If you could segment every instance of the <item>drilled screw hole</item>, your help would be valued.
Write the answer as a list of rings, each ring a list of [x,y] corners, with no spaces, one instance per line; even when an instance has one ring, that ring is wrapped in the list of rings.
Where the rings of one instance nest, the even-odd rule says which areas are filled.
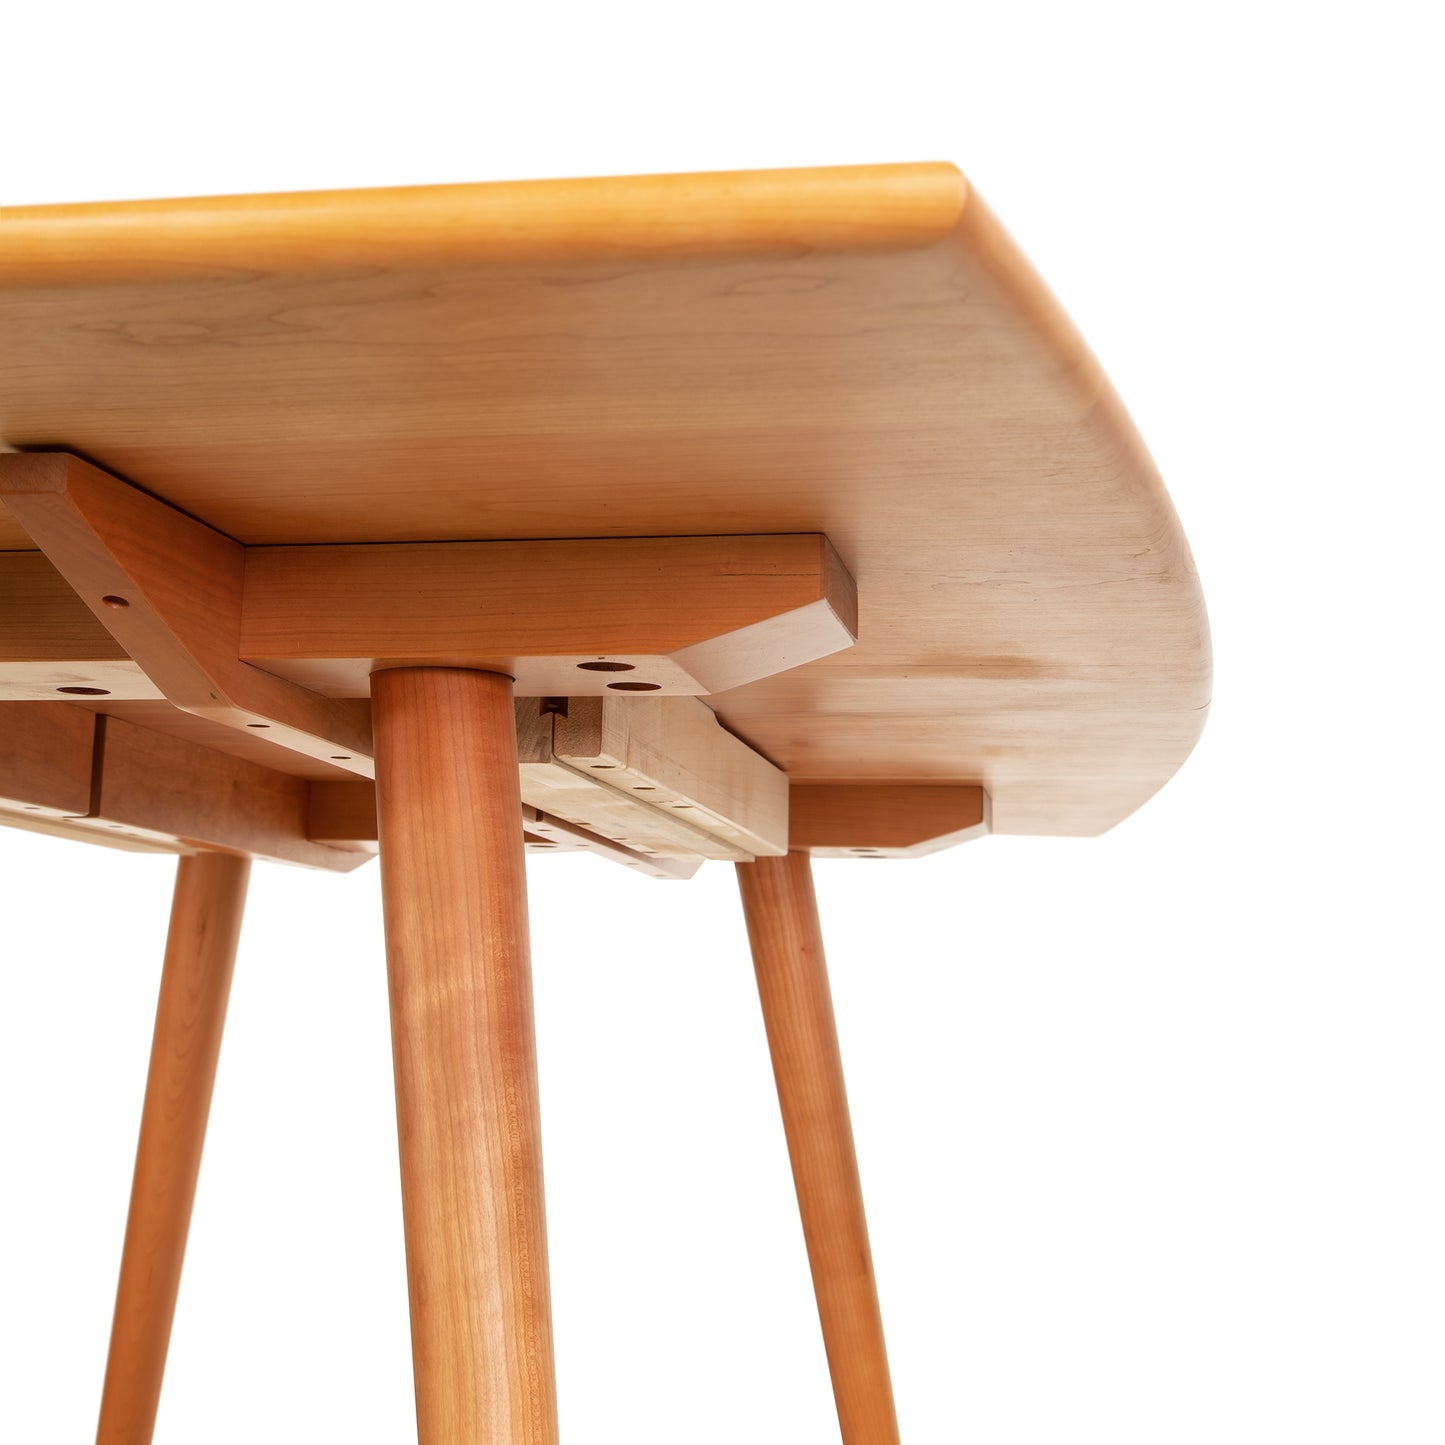
[[[633,790],[636,791],[653,791],[657,790],[655,786],[651,785],[634,785]]]
[[[352,755],[330,755],[330,760],[337,761],[347,761],[352,760]]]
[[[623,672],[635,670],[635,665],[621,662],[600,660],[581,663],[577,664],[578,669],[593,672]]]
[[[633,692],[640,692],[661,690],[661,684],[628,681],[626,682],[616,682],[607,684],[608,689]]]
[[[102,688],[87,686],[61,686],[55,690],[61,694],[79,696],[103,696],[110,695],[110,690]]]
[[[101,598],[102,603],[106,606],[113,609],[122,609],[126,608],[130,605],[128,599],[117,595],[106,595]]]
[[[270,725],[265,723],[251,723],[246,725],[253,729],[265,729],[270,727]]]

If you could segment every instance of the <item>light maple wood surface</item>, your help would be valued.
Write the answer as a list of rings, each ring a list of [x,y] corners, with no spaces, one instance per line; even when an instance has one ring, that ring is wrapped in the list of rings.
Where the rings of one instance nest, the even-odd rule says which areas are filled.
[[[18,449],[71,448],[246,544],[824,532],[858,583],[860,639],[851,649],[712,698],[722,721],[798,782],[974,782],[989,791],[996,832],[1092,834],[1117,823],[1165,782],[1197,739],[1209,694],[1209,648],[1200,588],[1175,512],[1138,436],[1086,346],[988,209],[951,165],[928,164],[15,209],[0,218],[0,441]],[[0,523],[0,547],[29,547],[23,528]]]
[[[746,856],[783,854],[788,848],[789,789],[786,776],[721,727],[710,707],[699,698],[633,697],[571,699],[566,716],[553,716],[552,754],[565,765],[582,771],[610,789],[681,818],[740,847]]]
[[[448,669],[397,669],[377,673],[373,690],[378,815],[419,1445],[556,1445],[557,1425],[521,811],[511,679],[499,675]]]
[[[738,879],[838,1416],[843,1445],[899,1445],[890,1376],[809,856],[799,851],[736,865]]]
[[[152,1439],[210,1106],[250,870],[249,858],[212,852],[179,859],[97,1434],[97,1445],[148,1445]]]

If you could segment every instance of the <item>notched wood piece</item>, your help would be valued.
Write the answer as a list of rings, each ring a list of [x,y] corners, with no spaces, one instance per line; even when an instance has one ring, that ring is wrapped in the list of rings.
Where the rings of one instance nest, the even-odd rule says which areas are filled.
[[[586,851],[661,880],[686,880],[697,872],[703,860],[699,857],[665,856],[643,853],[594,834],[564,820],[524,806],[524,828],[529,838],[529,846],[537,850]]]
[[[701,857],[668,857],[643,853],[590,832],[573,823],[523,805],[524,846],[533,851],[586,851],[660,879],[687,879],[701,866]],[[376,842],[378,833],[374,785],[366,782],[311,782],[307,832],[312,841],[341,845]]]
[[[266,731],[268,741],[370,777],[372,770],[369,713],[356,703],[324,697],[242,662],[238,656],[246,550],[233,540],[72,455],[56,452],[0,455],[0,492],[12,513],[123,650],[174,706],[232,727]]]
[[[991,827],[989,796],[982,786],[967,784],[824,784],[794,783],[790,791],[789,847],[823,857],[921,857],[987,834]]]
[[[689,877],[705,857],[744,862],[764,846],[780,849],[776,835],[786,824],[786,781],[775,769],[721,729],[705,705],[695,700],[585,699],[568,699],[567,714],[544,712],[536,699],[518,699],[515,704],[520,786],[524,808],[540,821],[537,842],[584,848],[660,877]],[[313,840],[335,842],[377,839],[374,791],[370,783],[312,782],[308,833]],[[672,804],[684,799],[683,789],[706,804],[679,809]],[[625,781],[616,786],[602,780],[602,772],[619,772]],[[558,756],[558,735],[574,753],[569,761]],[[640,795],[639,787],[667,799],[661,806]],[[620,761],[608,761],[603,746],[614,748]]]
[[[581,698],[570,700],[566,715],[554,719],[553,750],[555,758],[634,802],[681,815],[683,821],[754,856],[781,856],[788,851],[788,781],[785,774],[721,726],[711,708],[697,698],[642,696],[627,699]]]
[[[375,850],[354,846],[329,846],[307,838],[309,794],[307,780],[111,717],[99,717],[95,784],[83,826],[97,835],[110,834],[174,847],[230,850],[273,860],[335,871],[349,871],[365,863]]]
[[[537,809],[522,805],[522,837],[527,849],[536,853],[591,853],[657,879],[690,879],[702,864],[701,857],[676,858],[640,852]],[[370,783],[312,783],[306,832],[312,841],[345,844],[376,841],[376,788]]]
[[[376,666],[447,666],[506,672],[515,678],[518,696],[572,696],[640,691],[688,694],[722,692],[850,647],[858,632],[854,582],[826,536],[798,534],[414,543],[356,546],[252,547],[247,551],[244,617],[239,654],[248,662],[332,696],[366,696]]]
[[[556,728],[565,721],[557,713],[528,718],[525,712],[539,708],[535,701],[518,699],[519,735],[525,730],[530,741],[526,751],[518,751],[523,802],[572,823],[604,839],[647,855],[680,858],[695,857],[744,862],[753,856],[750,850],[706,830],[685,815],[688,810],[654,807],[638,793],[609,787],[594,769],[576,767],[560,758],[555,751]],[[603,707],[626,707],[631,700],[606,699]],[[568,700],[568,710],[585,705],[590,699]]]

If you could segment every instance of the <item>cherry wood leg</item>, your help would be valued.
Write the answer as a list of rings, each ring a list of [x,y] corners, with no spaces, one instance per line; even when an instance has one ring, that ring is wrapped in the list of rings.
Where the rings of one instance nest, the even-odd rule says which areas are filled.
[[[525,880],[512,681],[503,675],[457,669],[403,668],[380,671],[372,679],[378,814],[419,1445],[556,1445],[557,1425]]]
[[[809,857],[797,852],[736,865],[825,1345],[844,1445],[897,1445],[899,1436]]]
[[[249,857],[211,853],[181,857],[178,865],[97,1436],[98,1445],[149,1445],[153,1434],[210,1105],[250,869]]]

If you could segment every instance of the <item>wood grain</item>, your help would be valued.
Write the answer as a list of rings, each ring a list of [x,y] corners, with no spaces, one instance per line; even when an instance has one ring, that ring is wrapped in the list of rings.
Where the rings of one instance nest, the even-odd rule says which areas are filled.
[[[736,866],[837,1410],[843,1445],[899,1445],[897,1423],[825,959],[808,854],[795,852]]]
[[[149,1445],[153,1434],[223,1030],[251,862],[238,855],[211,853],[180,858],[168,935],[97,1435],[97,1445]]]
[[[9,825],[43,824],[42,830],[101,844],[173,852],[197,849],[241,852],[272,860],[346,872],[364,863],[374,850],[363,838],[315,842],[308,836],[309,798],[307,780],[118,718],[62,703],[0,703],[0,820]]]
[[[99,742],[91,799],[83,825],[91,832],[180,846],[237,850],[270,860],[343,873],[367,862],[375,850],[351,840],[342,845],[313,841],[308,835],[309,791],[304,779],[112,717],[98,718]]]
[[[7,210],[0,245],[0,439],[18,448],[73,447],[243,542],[281,544],[826,532],[859,585],[860,640],[851,650],[713,697],[721,721],[798,781],[982,784],[1000,833],[1094,834],[1118,822],[1166,782],[1199,736],[1209,695],[1209,648],[1201,591],[1181,528],[1153,464],[1097,363],[1014,243],[952,166],[919,165]],[[22,528],[0,525],[0,548],[29,546]]]
[[[390,269],[423,259],[433,264],[588,260],[634,263],[656,259],[762,253],[787,258],[802,250],[889,250],[930,244],[956,220],[966,190],[962,176],[948,165],[915,164],[454,185],[250,196],[8,208],[0,235],[0,261],[18,286],[162,280],[193,266],[211,281],[256,273],[311,273],[320,265]]]
[[[62,687],[95,687],[120,697],[158,698],[162,695],[107,631],[43,554],[30,552],[0,553],[0,700],[56,700]]]
[[[525,804],[522,809],[524,846],[527,852],[586,851],[659,879],[681,880],[694,876],[702,861],[700,857],[670,857],[633,849]],[[351,846],[376,840],[378,834],[374,789],[370,783],[357,781],[340,783],[312,782],[309,787],[308,837],[314,841]]]
[[[789,792],[789,848],[822,857],[868,856],[901,858],[922,856],[987,835],[990,829],[989,797],[983,789],[974,785],[858,784],[795,784]]]
[[[303,779],[120,719],[66,704],[0,702],[0,821],[110,846],[172,852],[217,849],[333,871],[350,871],[365,862],[374,850],[361,838],[319,842],[308,837],[309,784]]]
[[[266,730],[268,743],[335,762],[349,771],[371,775],[368,710],[358,704],[320,696],[238,660],[246,550],[226,536],[66,452],[31,455],[0,455],[0,495],[79,597],[165,697],[180,709],[243,731]]]
[[[85,814],[89,810],[95,742],[95,718],[83,710],[46,703],[9,702],[0,704],[0,808],[19,814],[53,819]]]
[[[512,687],[506,676],[448,669],[397,669],[377,673],[373,683],[378,808],[419,1445],[556,1445],[557,1427],[521,813]]]
[[[674,856],[642,851],[613,841],[563,819],[530,807],[523,807],[525,834],[529,851],[547,850],[554,847],[560,851],[585,851],[612,863],[617,863],[656,879],[668,881],[683,881],[695,875],[702,864],[703,858],[688,855]]]
[[[508,673],[519,696],[606,695],[609,689],[707,693],[733,687],[844,649],[857,637],[857,600],[853,582],[824,535],[738,536],[248,548],[239,656],[251,664],[333,696],[364,697],[376,666],[450,666]],[[605,660],[619,672],[596,670]]]
[[[720,726],[713,711],[698,698],[633,697],[571,699],[566,715],[554,718],[553,749],[554,757],[629,799],[685,818],[695,827],[738,846],[747,856],[783,854],[788,848],[789,789],[786,775]]]

